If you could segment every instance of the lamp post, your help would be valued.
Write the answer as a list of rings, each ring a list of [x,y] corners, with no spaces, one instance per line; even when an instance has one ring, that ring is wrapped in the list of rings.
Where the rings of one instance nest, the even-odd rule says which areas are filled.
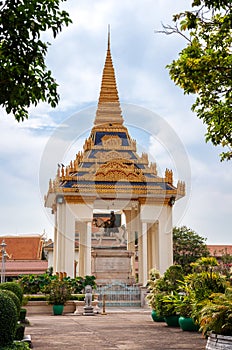
[[[6,244],[4,240],[3,240],[1,244],[0,243],[2,257],[2,261],[1,274],[1,283],[4,283],[5,281],[5,262],[6,252],[5,248],[7,244]]]

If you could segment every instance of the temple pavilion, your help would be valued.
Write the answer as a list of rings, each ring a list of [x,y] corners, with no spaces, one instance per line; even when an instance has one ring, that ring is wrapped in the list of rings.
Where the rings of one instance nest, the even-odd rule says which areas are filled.
[[[136,140],[131,138],[127,128],[125,127],[119,100],[114,68],[112,61],[110,43],[110,37],[108,34],[108,47],[103,72],[100,93],[97,110],[92,129],[83,146],[83,150],[78,152],[75,159],[64,167],[58,167],[56,179],[50,180],[48,193],[45,197],[45,206],[51,208],[54,215],[54,249],[53,264],[54,272],[65,272],[72,278],[76,273],[81,276],[96,274],[101,282],[121,278],[132,283],[137,267],[139,284],[146,285],[150,269],[155,268],[162,273],[173,263],[172,228],[172,211],[174,202],[185,195],[185,184],[180,181],[174,186],[172,170],[166,169],[164,178],[158,175],[156,164],[149,161],[147,153],[137,154]],[[93,219],[95,214],[101,212],[113,211],[122,214],[125,219],[125,225],[106,235],[102,227],[102,236],[98,245],[94,244],[96,236],[93,231]],[[78,238],[79,252],[76,272],[75,267],[75,242]],[[103,243],[114,239],[119,238],[118,244],[114,245]]]

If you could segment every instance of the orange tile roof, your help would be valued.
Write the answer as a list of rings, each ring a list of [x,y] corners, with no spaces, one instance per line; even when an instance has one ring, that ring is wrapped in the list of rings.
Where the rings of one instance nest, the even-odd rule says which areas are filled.
[[[6,276],[17,276],[21,274],[41,274],[45,273],[48,268],[48,262],[45,260],[24,260],[12,261],[8,260],[7,262],[6,260]]]
[[[225,254],[229,254],[232,255],[232,245],[207,245],[208,250],[210,251],[210,255],[213,256],[220,257]]]
[[[42,251],[42,247],[43,243],[42,239],[40,235],[36,235],[36,236],[0,236],[0,241],[4,240],[7,245],[5,249],[7,254],[7,260],[39,260],[41,259]]]

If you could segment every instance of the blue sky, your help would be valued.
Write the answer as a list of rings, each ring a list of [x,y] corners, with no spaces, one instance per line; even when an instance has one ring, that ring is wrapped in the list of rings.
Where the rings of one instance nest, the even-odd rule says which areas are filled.
[[[46,234],[51,237],[53,233],[52,217],[49,210],[43,207],[43,196],[47,190],[49,178],[55,176],[57,163],[61,162],[67,164],[82,147],[84,139],[90,132],[94,118],[100,88],[102,72],[106,53],[108,23],[111,27],[111,49],[117,80],[118,89],[125,122],[133,138],[137,139],[138,151],[148,151],[150,161],[157,161],[159,174],[163,176],[166,168],[173,168],[175,181],[186,180],[187,196],[174,205],[174,222],[177,226],[186,225],[207,239],[207,243],[224,244],[232,244],[231,239],[232,210],[231,205],[231,162],[220,162],[219,157],[221,150],[204,141],[205,127],[190,110],[195,96],[185,96],[180,88],[176,87],[170,79],[165,66],[178,56],[178,52],[187,44],[182,37],[156,34],[155,30],[161,29],[161,23],[171,23],[173,14],[184,10],[190,5],[190,0],[145,0],[141,1],[91,0],[68,0],[62,7],[70,13],[73,23],[53,40],[49,33],[44,34],[43,38],[51,43],[47,57],[47,64],[59,84],[60,104],[55,110],[43,103],[31,108],[29,120],[19,124],[2,110],[0,121],[0,165],[1,187],[0,210],[0,234],[41,233],[45,230]]]

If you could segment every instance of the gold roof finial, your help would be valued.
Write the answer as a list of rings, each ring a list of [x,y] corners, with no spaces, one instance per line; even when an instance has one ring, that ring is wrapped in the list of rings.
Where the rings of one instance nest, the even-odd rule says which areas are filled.
[[[116,82],[115,73],[112,60],[110,46],[110,25],[108,25],[108,36],[107,53],[104,67],[103,71],[101,87],[96,116],[94,124],[97,125],[108,123],[116,123],[122,124],[123,122],[117,88]]]
[[[108,49],[110,52],[110,24],[108,24]]]

